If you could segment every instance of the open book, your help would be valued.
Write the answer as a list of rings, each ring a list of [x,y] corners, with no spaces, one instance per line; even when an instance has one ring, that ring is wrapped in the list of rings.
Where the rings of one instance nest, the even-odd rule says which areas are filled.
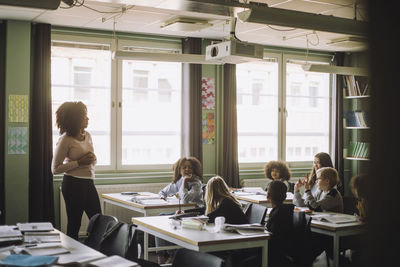
[[[311,216],[313,220],[318,220],[322,222],[325,222],[339,224],[356,222],[358,221],[357,216],[342,214],[320,214],[316,215],[313,215]]]

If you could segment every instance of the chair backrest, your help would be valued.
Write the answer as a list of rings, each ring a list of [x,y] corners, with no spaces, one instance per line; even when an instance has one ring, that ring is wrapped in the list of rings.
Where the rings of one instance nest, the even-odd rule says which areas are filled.
[[[249,223],[255,223],[264,224],[265,220],[266,213],[267,211],[267,207],[257,204],[251,203],[253,204],[250,204],[245,214],[247,218]]]
[[[223,263],[222,259],[214,255],[206,253],[203,253],[191,250],[185,249],[179,249],[176,254],[174,260],[172,264],[173,267],[185,267],[189,266],[194,267],[221,267]]]
[[[307,267],[312,267],[313,258],[311,246],[311,216],[305,214],[305,212],[294,212],[293,216],[294,238],[292,251],[289,252],[290,256],[294,259],[296,266]]]
[[[108,229],[115,225],[118,221],[114,216],[98,214],[95,214],[95,215],[91,217],[87,228],[88,237],[84,240],[84,244],[96,250],[100,250],[100,244],[102,240],[104,233],[106,233]]]
[[[358,212],[357,207],[357,200],[355,197],[351,196],[343,196],[343,213],[353,215]]]
[[[136,237],[136,232],[134,227],[130,224],[119,222],[108,230],[104,235],[102,241],[100,245],[100,252],[108,256],[117,255],[135,261],[138,257],[138,247]]]

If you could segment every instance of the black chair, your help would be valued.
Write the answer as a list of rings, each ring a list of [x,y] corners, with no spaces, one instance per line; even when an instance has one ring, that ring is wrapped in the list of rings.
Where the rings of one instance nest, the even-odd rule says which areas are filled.
[[[96,250],[100,250],[100,246],[104,233],[113,226],[118,223],[118,221],[114,216],[98,214],[96,214],[90,218],[89,223],[87,228],[87,232],[88,236],[87,237],[84,241],[84,244]]]
[[[189,266],[194,267],[221,267],[224,261],[220,258],[214,255],[206,253],[203,253],[191,250],[185,249],[179,249],[176,254],[174,260],[172,264],[172,267],[185,267]]]
[[[257,204],[252,204],[254,203],[250,204],[245,213],[246,217],[248,218],[248,222],[251,223],[255,223],[264,224],[267,210],[267,207]]]
[[[137,232],[135,225],[119,222],[115,225],[106,232],[101,243],[100,248],[100,252],[108,256],[118,255],[127,259],[133,261],[137,263],[142,267],[161,267],[157,264],[143,259],[140,259],[138,242],[137,239]]]
[[[353,215],[356,213],[358,213],[357,206],[357,199],[353,196],[343,196],[343,213]]]
[[[294,239],[292,243],[293,247],[288,250],[287,254],[288,258],[292,258],[291,259],[293,266],[304,267],[312,267],[313,257],[311,247],[311,216],[305,214],[305,212],[293,212],[293,232],[294,230],[293,239]]]

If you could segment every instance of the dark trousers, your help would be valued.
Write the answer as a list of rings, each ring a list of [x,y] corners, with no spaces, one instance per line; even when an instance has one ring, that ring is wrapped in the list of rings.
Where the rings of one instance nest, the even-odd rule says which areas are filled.
[[[83,212],[85,212],[89,219],[94,215],[101,212],[100,202],[97,191],[94,185],[93,179],[87,179],[77,178],[72,176],[64,175],[61,189],[65,202],[68,221],[67,226],[67,235],[77,240],[82,218]]]

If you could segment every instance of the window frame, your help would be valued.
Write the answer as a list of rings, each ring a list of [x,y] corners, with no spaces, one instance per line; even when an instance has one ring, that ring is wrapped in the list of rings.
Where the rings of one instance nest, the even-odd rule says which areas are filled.
[[[278,151],[277,160],[282,160],[286,161],[286,94],[286,64],[287,60],[291,60],[308,62],[327,63],[331,62],[332,55],[328,54],[324,55],[309,55],[290,53],[284,52],[280,53],[264,51],[264,58],[273,58],[277,60],[278,66],[278,127]],[[329,74],[329,112],[330,110],[329,119],[329,149],[328,153],[332,153],[332,140],[333,134],[332,132],[333,128],[332,126],[334,113],[332,110],[333,80],[333,76]],[[266,162],[250,162],[246,163],[239,163],[239,167],[240,171],[252,170],[253,169],[264,169]],[[313,161],[313,157],[308,161],[293,161],[287,162],[291,168],[302,168],[309,167]]]
[[[114,59],[112,56],[111,63],[110,106],[110,165],[96,165],[96,173],[104,173],[117,172],[121,173],[154,171],[163,172],[171,172],[174,162],[170,164],[144,165],[122,165],[122,111],[121,107],[122,99],[122,70],[122,59]],[[106,37],[102,37],[90,35],[84,35],[77,33],[71,33],[52,31],[51,42],[61,42],[75,44],[102,45],[109,46],[111,54],[117,50],[127,46],[141,48],[139,49],[151,51],[153,50],[171,52],[181,52],[181,40],[177,40],[158,38],[153,38],[156,40],[147,39],[138,35],[137,39],[133,38],[126,38],[122,37],[117,39]]]

